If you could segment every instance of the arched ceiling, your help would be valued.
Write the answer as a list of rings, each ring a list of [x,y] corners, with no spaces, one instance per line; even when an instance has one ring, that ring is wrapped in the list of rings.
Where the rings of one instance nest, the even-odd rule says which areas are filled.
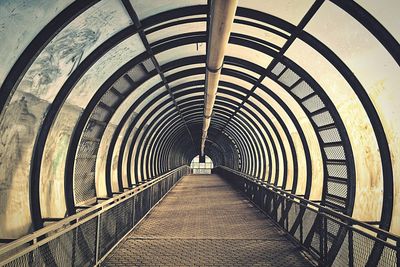
[[[95,203],[100,198],[109,197],[184,164],[188,164],[199,154],[204,102],[204,91],[210,2],[198,0],[148,1],[130,0],[45,1],[7,1],[0,2],[0,34],[2,41],[0,59],[3,63],[0,70],[1,94],[0,100],[2,141],[0,149],[1,187],[0,238],[15,238],[42,227],[48,218],[61,218],[79,211],[78,205]],[[224,166],[237,170],[334,209],[398,234],[400,230],[400,211],[399,116],[397,112],[400,52],[400,24],[396,16],[400,4],[396,1],[350,1],[344,0],[318,1],[262,1],[240,0],[225,57],[216,102],[206,145],[206,153],[216,166]]]

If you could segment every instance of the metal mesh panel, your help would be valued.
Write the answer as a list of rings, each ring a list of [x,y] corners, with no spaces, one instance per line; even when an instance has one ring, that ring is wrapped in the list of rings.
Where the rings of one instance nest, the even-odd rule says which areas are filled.
[[[304,214],[303,217],[303,235],[306,236],[308,235],[312,226],[313,225],[316,218],[316,212],[311,211],[307,209],[306,209]]]
[[[93,121],[89,121],[84,131],[84,136],[88,138],[95,139],[101,138],[100,137],[103,132],[104,128],[104,127],[98,124],[97,122]]]
[[[133,210],[134,200],[132,199],[128,199],[130,200],[125,201],[121,204],[114,207],[113,210],[114,220],[118,221],[117,222],[116,235],[118,240],[122,238],[129,230],[133,228]]]
[[[318,232],[318,226],[315,227],[316,231],[315,231],[311,242],[311,246],[319,255],[320,249],[320,236]]]
[[[304,81],[302,81],[291,90],[291,92],[297,96],[297,97],[301,99],[313,93],[315,91]]]
[[[342,146],[333,146],[331,147],[324,147],[324,150],[328,159],[331,160],[345,160],[345,156],[344,149]]]
[[[347,184],[332,182],[333,181],[328,181],[327,186],[328,190],[328,194],[334,195],[337,196],[344,198],[347,198]]]
[[[101,101],[107,105],[107,106],[112,107],[121,100],[120,99],[120,98],[110,90],[109,89],[101,99]]]
[[[127,93],[131,87],[131,85],[125,77],[124,76],[120,78],[113,84],[114,89],[123,94]]]
[[[328,218],[326,220],[326,226],[327,232],[331,235],[336,237],[338,234],[340,227],[340,225],[336,222]]]
[[[295,239],[302,243],[304,241],[302,240],[300,239],[302,238],[300,234],[301,232],[301,227],[302,227],[300,223],[296,230],[294,234]]]
[[[98,149],[99,143],[91,140],[81,140],[78,152],[78,157],[82,158],[85,157],[89,157],[95,155],[96,155]]]
[[[302,102],[303,105],[307,108],[310,113],[311,111],[311,113],[321,109],[325,107],[325,106],[322,101],[318,95],[316,95]]]
[[[106,211],[102,214],[100,216],[99,242],[100,254],[101,258],[102,257],[116,244],[117,240],[116,232],[117,222],[114,215],[114,208],[113,208]]]
[[[135,196],[135,223],[136,223],[141,220],[141,219],[143,216],[143,211],[142,207],[143,203],[142,204],[143,196],[142,191]]]
[[[151,59],[150,58],[142,62],[143,65],[148,72],[150,72],[155,69],[155,67]]]
[[[322,130],[324,131],[319,131],[319,133],[324,143],[340,142],[341,140],[339,133],[337,129],[338,128],[330,128],[332,129]]]
[[[332,203],[339,206],[344,208],[345,206],[345,201],[341,199],[338,199],[332,196],[328,195],[327,195],[325,199],[327,202]]]
[[[280,74],[284,69],[285,67],[286,66],[280,63],[279,63],[277,64],[276,64],[272,71],[272,73],[276,75],[276,76],[280,75]]]
[[[146,77],[147,75],[145,71],[141,66],[137,65],[126,74],[132,79],[132,80],[136,82],[140,81]]]
[[[290,69],[287,69],[280,77],[278,80],[283,83],[287,86],[290,87],[301,78],[294,72]]]
[[[279,202],[277,209],[277,221],[279,221],[281,219],[282,215],[282,204],[283,206],[281,199],[278,198],[278,204]]]
[[[366,264],[368,260],[368,258],[371,253],[374,243],[372,240],[365,236],[360,234],[357,232],[353,231],[353,250],[354,266],[366,266]]]
[[[80,175],[75,175],[74,186],[74,191],[75,199],[76,203],[80,203],[90,199],[96,196],[95,191],[95,176],[94,172],[87,172],[80,170],[82,171],[78,174]]]
[[[318,127],[320,127],[334,123],[332,116],[330,115],[329,111],[325,111],[325,112],[312,116],[313,121],[315,122]]]
[[[384,247],[383,251],[381,255],[380,262],[379,260],[378,266],[382,267],[386,267],[393,266],[393,267],[398,266],[400,265],[400,262],[397,262],[396,254],[396,250],[393,249],[388,247]]]
[[[332,265],[336,267],[349,266],[349,246],[348,248],[349,240],[349,234],[347,233],[345,238]]]
[[[22,266],[70,266],[73,264],[72,259],[73,251],[72,246],[74,239],[74,231],[70,231],[54,239],[34,250],[28,253],[5,265],[5,266],[9,267],[13,266],[17,267]]]
[[[292,228],[295,221],[299,212],[299,206],[294,203],[292,203],[288,202],[289,206],[290,204],[291,206],[288,212],[288,229],[290,230]]]
[[[332,164],[327,164],[327,168],[329,176],[334,177],[343,178],[347,178],[347,167],[346,165]]]
[[[158,183],[146,189],[138,194],[124,201],[120,201],[114,206],[109,209],[105,209],[109,206],[102,206],[102,213],[96,217],[73,228],[63,227],[56,231],[50,232],[48,238],[54,238],[37,248],[32,246],[33,250],[22,255],[8,263],[4,266],[93,266],[97,264],[96,259],[100,259],[106,255],[115,244],[133,228],[134,224],[133,218],[134,214],[135,203],[139,198],[143,205],[136,205],[140,212],[135,212],[142,217],[150,210],[149,200],[152,192],[155,196],[153,202],[156,203],[166,191],[176,183],[184,172],[181,170],[180,175],[174,174]],[[27,246],[22,246],[10,251],[6,254],[2,254],[2,261],[22,250]],[[81,223],[83,219],[88,218],[88,215],[84,215],[75,221]],[[52,236],[52,234],[61,234],[60,236]],[[64,231],[64,230],[68,231],[64,233],[58,231]],[[149,190],[154,187],[153,191]]]
[[[76,234],[74,254],[74,266],[81,266],[94,265],[95,259],[96,241],[96,237],[97,219],[99,218],[94,218],[80,226],[76,228]]]
[[[100,121],[108,121],[110,114],[107,110],[97,105],[93,112],[91,116],[92,119]]]

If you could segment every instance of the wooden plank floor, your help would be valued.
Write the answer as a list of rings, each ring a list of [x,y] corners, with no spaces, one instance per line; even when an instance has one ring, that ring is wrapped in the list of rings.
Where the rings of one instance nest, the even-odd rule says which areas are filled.
[[[243,196],[232,188],[226,181],[216,175],[190,175],[183,178],[169,194],[151,212],[111,254],[101,266],[312,266],[303,256],[298,248],[285,237],[284,233],[280,230]]]

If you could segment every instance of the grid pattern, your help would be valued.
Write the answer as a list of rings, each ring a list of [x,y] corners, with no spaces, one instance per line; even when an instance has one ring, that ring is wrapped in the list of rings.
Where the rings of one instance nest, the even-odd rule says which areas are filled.
[[[252,206],[245,198],[218,176],[212,175],[203,176],[192,175],[185,177],[149,215],[119,246],[104,262],[104,266],[307,266],[311,265],[301,254],[298,248],[286,239],[285,235],[257,209]]]

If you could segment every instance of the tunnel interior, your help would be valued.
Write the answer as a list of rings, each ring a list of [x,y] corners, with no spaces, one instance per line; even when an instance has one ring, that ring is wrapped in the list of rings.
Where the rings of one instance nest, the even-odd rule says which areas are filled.
[[[82,211],[83,207],[97,204],[191,162],[200,152],[201,132],[203,120],[206,62],[208,46],[210,1],[200,0],[144,1],[136,0],[91,0],[83,1],[61,0],[8,0],[0,2],[0,86],[0,167],[0,238],[4,244],[38,230],[58,219],[66,218]],[[226,52],[205,150],[214,167],[224,167],[246,175],[394,234],[400,235],[400,127],[398,110],[400,75],[400,22],[398,18],[399,2],[395,0],[375,1],[319,0],[289,1],[265,1],[239,0]]]

